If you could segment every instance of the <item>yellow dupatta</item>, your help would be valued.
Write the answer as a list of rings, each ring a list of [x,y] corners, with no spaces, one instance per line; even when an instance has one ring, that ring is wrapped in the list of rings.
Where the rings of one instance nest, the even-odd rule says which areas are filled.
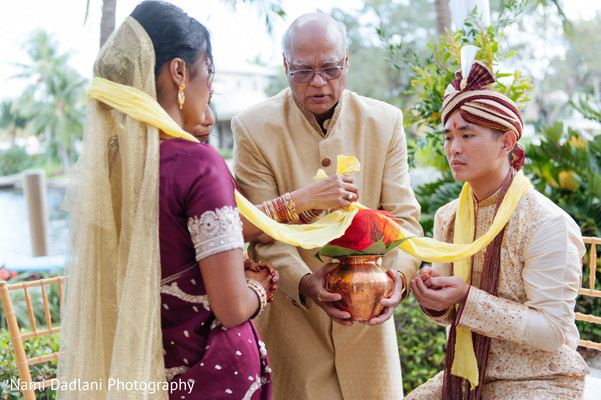
[[[471,256],[485,248],[507,223],[521,198],[533,188],[530,182],[520,170],[515,176],[502,202],[490,228],[483,236],[474,241],[475,222],[471,188],[467,182],[464,186],[460,197],[456,221],[454,243],[441,242],[428,237],[414,237],[412,233],[395,223],[398,228],[398,237],[394,240],[407,239],[397,246],[407,253],[424,261],[446,263],[455,262],[455,274],[470,284]],[[235,195],[239,212],[252,223],[273,238],[279,241],[308,249],[322,247],[332,240],[341,236],[350,224],[357,210],[367,208],[356,201],[346,209],[333,212],[316,222],[304,225],[299,224],[291,225],[278,223],[267,216],[236,191]],[[181,128],[154,99],[145,93],[130,86],[119,84],[99,77],[95,77],[87,94],[88,99],[94,98],[124,113],[137,120],[151,125],[171,136],[198,142],[198,140]],[[469,330],[458,329],[455,358],[451,373],[468,379],[474,388],[478,382],[478,369]],[[359,170],[359,163],[352,157],[338,156],[337,173],[346,174]],[[320,179],[326,176],[321,169],[314,179]]]
[[[527,177],[520,170],[514,177],[508,190],[487,233],[474,242],[473,238],[475,231],[475,216],[473,194],[469,183],[465,183],[459,198],[459,202],[456,214],[454,237],[454,243],[476,243],[486,236],[486,245],[491,242],[507,223],[521,198],[534,188]],[[476,358],[473,349],[472,335],[470,330],[457,327],[454,359],[451,369],[453,375],[460,376],[469,380],[472,388],[478,386],[479,376]],[[471,257],[465,257],[454,262],[454,275],[462,278],[467,284],[471,284]]]

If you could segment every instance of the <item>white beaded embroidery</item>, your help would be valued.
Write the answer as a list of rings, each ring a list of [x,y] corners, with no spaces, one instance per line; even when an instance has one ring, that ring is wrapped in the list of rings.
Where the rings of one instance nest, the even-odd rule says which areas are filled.
[[[180,366],[176,367],[168,368],[165,369],[166,377],[168,381],[172,380],[175,376],[179,375],[189,370],[189,366]]]
[[[260,376],[256,376],[256,379],[251,385],[247,392],[243,398],[243,400],[249,400],[253,397],[252,396],[261,386],[262,385]]]
[[[188,229],[195,247],[196,253],[196,260],[198,261],[211,255],[225,251],[238,248],[243,248],[244,244],[242,233],[242,223],[237,209],[231,206],[225,206],[219,209],[206,211],[199,217],[195,216],[188,219]]]
[[[166,294],[171,295],[177,298],[187,302],[192,303],[202,304],[204,308],[208,311],[210,311],[210,306],[208,298],[208,295],[191,295],[182,291],[178,286],[177,282],[175,282],[170,285],[160,285],[160,294]]]

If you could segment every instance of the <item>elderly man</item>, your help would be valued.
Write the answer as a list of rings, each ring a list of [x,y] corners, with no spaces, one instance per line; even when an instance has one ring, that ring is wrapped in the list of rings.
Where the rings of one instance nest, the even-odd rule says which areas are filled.
[[[382,102],[360,96],[345,89],[349,65],[345,27],[325,14],[311,13],[300,17],[291,24],[282,41],[284,64],[290,87],[273,97],[237,115],[232,122],[236,143],[234,170],[242,192],[255,204],[308,185],[320,167],[328,174],[335,173],[337,155],[355,156],[361,162],[361,171],[353,177],[363,204],[374,209],[380,208],[392,212],[406,228],[418,235],[422,232],[418,223],[419,209],[410,185],[407,162],[406,142],[400,110]],[[334,264],[323,264],[314,257],[317,249],[307,250],[275,242],[249,246],[251,256],[269,260],[280,271],[281,277],[275,303],[256,322],[267,349],[273,371],[273,399],[329,399],[399,399],[403,397],[400,365],[392,313],[407,291],[408,280],[416,271],[419,261],[395,249],[384,258],[383,267],[395,271],[395,291],[390,299],[381,301],[386,307],[382,315],[363,324],[353,324],[348,313],[335,308],[332,302],[341,296],[325,291],[323,280]],[[310,222],[322,210],[313,210],[300,216],[303,222]],[[356,201],[354,192],[346,197]]]
[[[505,95],[486,86],[496,80],[488,67],[476,60],[465,80],[461,75],[447,88],[442,113],[445,141],[444,148],[454,179],[465,183],[461,197],[438,209],[434,225],[435,238],[447,242],[468,243],[487,234],[493,238],[486,248],[469,259],[424,269],[411,283],[414,295],[427,315],[436,323],[450,326],[444,371],[410,393],[406,399],[554,399],[577,399],[582,398],[584,379],[589,370],[576,350],[579,336],[575,323],[574,309],[581,271],[580,260],[585,251],[579,228],[570,216],[533,188],[520,170],[525,155],[517,143],[522,133],[522,120],[515,104]]]

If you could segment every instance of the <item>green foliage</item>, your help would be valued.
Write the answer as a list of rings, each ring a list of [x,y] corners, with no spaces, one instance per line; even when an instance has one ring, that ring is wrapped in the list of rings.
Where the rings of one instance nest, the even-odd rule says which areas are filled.
[[[223,148],[218,148],[217,150],[221,156],[225,159],[232,159],[233,157],[233,149]]]
[[[601,104],[590,96],[585,95],[578,97],[577,101],[571,102],[572,106],[584,116],[585,118],[601,123]]]
[[[420,223],[424,231],[424,235],[428,237],[433,237],[433,227],[435,214],[438,209],[453,199],[458,198],[461,192],[463,184],[454,180],[451,174],[447,171],[442,178],[434,182],[425,184],[415,190],[415,194],[419,201],[421,207]]]
[[[398,344],[402,370],[404,393],[408,394],[411,390],[423,383],[444,368],[446,341],[446,336],[444,328],[431,322],[424,314],[415,299],[412,295],[395,310],[394,318],[396,327]]]
[[[601,236],[601,135],[587,142],[580,133],[570,128],[564,129],[563,123],[557,122],[553,125],[544,127],[533,142],[525,148],[528,157],[524,166],[525,173],[530,176],[531,180],[537,189],[570,214],[579,224],[584,236]]]
[[[9,332],[4,329],[0,329],[0,393],[2,393],[2,399],[16,400],[23,398],[21,394],[17,389],[11,388],[11,381],[18,384],[19,376],[12,349]],[[25,350],[29,358],[45,355],[53,352],[57,352],[59,348],[59,334],[52,335],[28,339],[24,341]],[[31,375],[33,379],[37,381],[56,377],[56,368],[57,364],[56,360],[30,366]],[[56,398],[55,391],[50,388],[36,391],[36,399],[47,399],[52,400]]]
[[[402,37],[402,51],[418,53],[423,49],[425,43],[436,39],[436,17],[433,11],[434,6],[432,0],[413,0],[409,2],[370,0],[365,0],[362,9],[350,14],[340,9],[334,8],[331,12],[332,17],[346,25],[349,50],[350,63],[347,87],[351,90],[366,96],[378,99],[400,107],[410,101],[411,96],[407,92],[411,79],[404,64],[395,64],[389,55],[388,47],[397,45]],[[416,21],[420,22],[416,30]],[[380,41],[384,46],[377,46]]]
[[[395,248],[409,238],[406,238],[391,242],[387,244],[384,243],[384,238],[381,239],[365,248],[362,250],[357,250],[341,246],[333,245],[327,245],[322,248],[313,256],[322,262],[324,262],[321,258],[322,256],[335,258],[339,257],[352,256],[375,255],[384,255],[390,250]]]
[[[27,153],[24,149],[18,146],[13,146],[7,150],[0,151],[0,176],[7,175],[15,174],[25,169],[29,168],[32,164],[33,160]]]
[[[10,140],[14,143],[14,140],[20,131],[21,131],[25,128],[27,121],[19,112],[20,111],[16,109],[14,101],[11,99],[4,99],[0,104],[0,128],[6,131]]]

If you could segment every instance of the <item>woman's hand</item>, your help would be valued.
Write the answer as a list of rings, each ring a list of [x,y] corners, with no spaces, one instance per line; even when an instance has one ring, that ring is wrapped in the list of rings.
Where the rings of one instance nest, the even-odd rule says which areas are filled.
[[[322,179],[307,186],[301,189],[296,190],[290,194],[292,200],[295,204],[297,214],[309,209],[326,209],[347,208],[353,202],[359,199],[358,188],[353,182],[353,178],[344,175],[336,174],[332,174],[326,178]]]
[[[279,279],[279,272],[275,270],[272,264],[266,261],[262,260],[257,263],[254,260],[248,259],[244,261],[245,274],[247,279],[254,279],[262,285],[266,292],[268,302],[273,302],[273,295],[277,290],[277,283]]]

